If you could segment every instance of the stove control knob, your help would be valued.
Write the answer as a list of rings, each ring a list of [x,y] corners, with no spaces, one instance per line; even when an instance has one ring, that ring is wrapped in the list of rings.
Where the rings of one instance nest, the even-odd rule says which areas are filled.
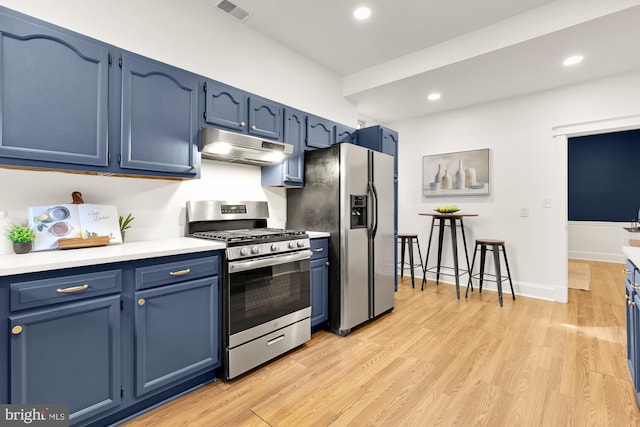
[[[242,248],[240,251],[240,255],[243,256],[249,255],[248,254],[249,252],[247,248]]]
[[[279,246],[276,244],[272,244],[271,247],[271,251],[274,252],[278,251],[279,250]]]
[[[304,246],[304,242],[301,240],[297,242],[297,246],[298,248],[302,248]]]
[[[292,249],[296,248],[296,243],[292,241],[290,242],[289,242],[288,246],[291,250]]]
[[[254,254],[258,254],[259,252],[259,248],[256,246],[255,246],[251,249],[251,253]]]

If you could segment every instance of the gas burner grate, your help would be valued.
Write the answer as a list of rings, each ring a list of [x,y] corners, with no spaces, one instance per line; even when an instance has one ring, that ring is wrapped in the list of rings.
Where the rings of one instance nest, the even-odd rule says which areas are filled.
[[[249,242],[276,237],[281,237],[302,238],[306,237],[306,231],[298,230],[288,230],[272,228],[260,228],[258,229],[226,230],[227,231],[205,231],[195,232],[191,234],[192,237],[230,242]]]

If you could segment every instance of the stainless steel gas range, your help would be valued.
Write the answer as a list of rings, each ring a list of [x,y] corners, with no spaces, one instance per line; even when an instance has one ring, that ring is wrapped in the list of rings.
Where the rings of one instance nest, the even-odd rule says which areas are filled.
[[[244,202],[210,201],[189,201],[186,208],[188,236],[225,242],[228,247],[225,251],[222,288],[223,314],[223,380],[232,379],[310,340],[310,241],[305,231],[267,228],[268,203],[260,201]]]

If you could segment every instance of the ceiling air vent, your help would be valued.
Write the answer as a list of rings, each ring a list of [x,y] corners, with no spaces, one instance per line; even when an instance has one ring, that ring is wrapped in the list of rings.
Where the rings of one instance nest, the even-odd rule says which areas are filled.
[[[249,16],[248,12],[242,9],[230,1],[226,0],[222,0],[217,4],[217,8],[218,8],[242,22],[246,20]]]

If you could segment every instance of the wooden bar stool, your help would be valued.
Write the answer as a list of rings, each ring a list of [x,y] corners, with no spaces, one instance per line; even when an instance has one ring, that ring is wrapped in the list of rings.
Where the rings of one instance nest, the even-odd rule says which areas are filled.
[[[414,278],[414,269],[419,265],[423,270],[424,275],[424,268],[417,234],[397,234],[398,241],[401,245],[401,259],[398,264],[400,267],[400,276],[402,279],[407,264],[405,261],[405,248],[408,247],[409,257],[408,268],[410,268],[412,285],[412,288],[415,287]],[[414,263],[414,258],[413,245],[417,246],[420,263]]]
[[[495,281],[497,285],[499,301],[500,306],[503,307],[502,281],[508,280],[510,285],[513,300],[515,300],[515,296],[507,258],[505,244],[503,240],[489,239],[477,239],[475,243],[475,247],[471,269],[472,272],[475,264],[476,255],[479,248],[481,253],[480,264],[480,273],[470,275],[465,295],[465,299],[468,297],[469,287],[473,291],[472,279],[476,278],[479,279],[479,292],[482,293],[483,280]],[[484,273],[485,266],[486,254],[487,250],[493,251],[495,270],[495,274]],[[500,251],[502,252],[507,272],[507,277],[501,276]],[[483,276],[489,276],[494,279],[487,279]]]

